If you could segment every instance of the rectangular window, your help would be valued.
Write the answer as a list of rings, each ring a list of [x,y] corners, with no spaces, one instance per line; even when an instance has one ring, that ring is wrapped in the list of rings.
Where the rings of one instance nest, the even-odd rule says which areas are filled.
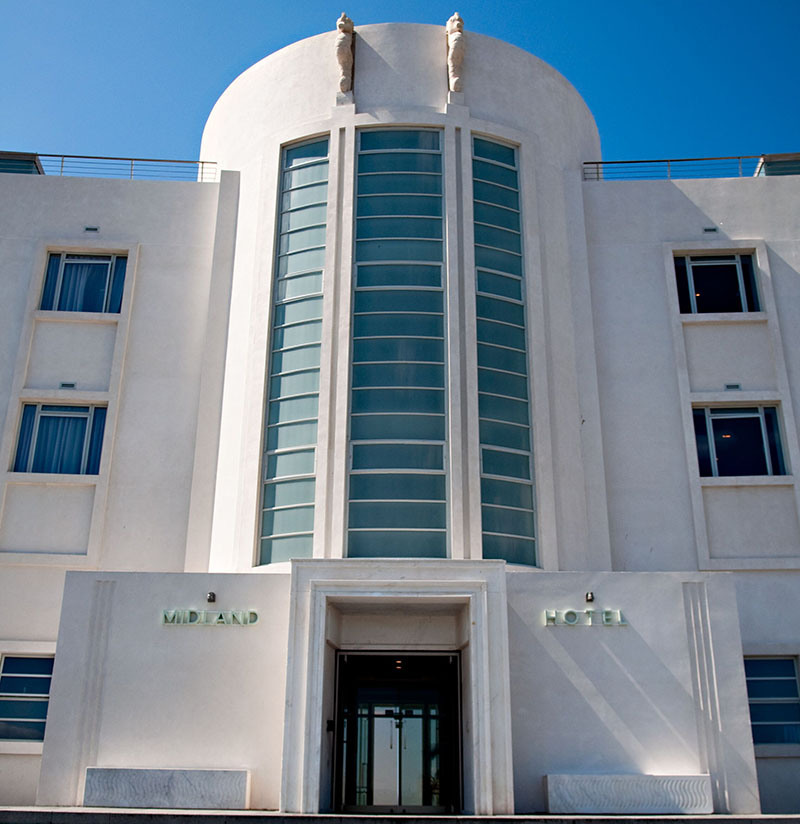
[[[54,660],[52,657],[31,657],[4,655],[0,668],[0,740],[12,740],[39,741],[43,740],[48,706],[51,678]]]
[[[758,312],[760,308],[752,255],[748,254],[733,254],[710,256],[680,256],[675,258],[675,266],[680,312],[684,314],[707,313],[725,313]]]
[[[745,659],[745,671],[750,711],[754,744],[800,744],[800,693],[798,685],[797,658],[753,657]]]
[[[772,406],[754,407],[715,408],[711,407],[693,409],[694,425],[700,472],[700,476],[722,476],[783,475],[787,473],[782,451],[777,408]]]
[[[66,474],[98,474],[106,415],[106,407],[102,407],[44,404],[24,404],[13,471]]]
[[[120,313],[127,260],[127,256],[62,253],[53,253],[49,255],[40,309],[45,310],[109,313]]]

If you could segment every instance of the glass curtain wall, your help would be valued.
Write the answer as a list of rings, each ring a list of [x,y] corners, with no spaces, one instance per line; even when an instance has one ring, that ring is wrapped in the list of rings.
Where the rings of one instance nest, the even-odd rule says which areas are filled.
[[[287,148],[283,151],[278,246],[273,288],[273,318],[264,447],[262,512],[259,562],[263,564],[312,556],[321,328],[323,270],[325,254],[328,166],[328,142],[326,138]]]
[[[473,179],[475,252],[477,291],[476,299],[483,557],[502,559],[512,563],[535,565],[534,493],[529,405],[529,392],[518,176],[515,150],[509,146],[473,137]]]
[[[446,557],[445,384],[444,337],[442,156],[439,131],[393,129],[360,131],[358,156],[351,394],[348,556],[353,557]]]

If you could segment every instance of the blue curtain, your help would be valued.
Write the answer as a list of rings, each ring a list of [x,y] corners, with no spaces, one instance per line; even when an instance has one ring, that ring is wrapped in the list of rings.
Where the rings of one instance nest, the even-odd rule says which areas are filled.
[[[39,421],[35,451],[31,472],[73,474],[80,474],[86,431],[88,420],[84,417],[65,417],[42,415]]]
[[[95,263],[67,261],[64,266],[58,306],[59,311],[104,312],[105,297],[108,272],[108,263],[99,264]]]
[[[86,474],[99,474],[99,469],[100,461],[106,415],[107,411],[105,407],[96,407],[93,412],[92,423],[86,470]]]
[[[24,404],[15,460],[13,470],[15,472],[27,472],[33,435],[36,410],[36,406],[31,404]]]
[[[115,261],[109,300],[108,312],[113,313],[120,313],[123,292],[124,282],[126,271],[127,257],[117,257]]]
[[[50,254],[48,262],[44,286],[40,308],[44,310],[52,310],[54,307],[55,292],[57,284],[58,274],[61,258],[61,254]]]

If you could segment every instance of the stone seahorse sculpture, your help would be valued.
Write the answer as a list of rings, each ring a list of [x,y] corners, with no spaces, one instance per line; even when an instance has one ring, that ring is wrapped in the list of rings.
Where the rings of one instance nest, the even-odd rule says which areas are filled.
[[[464,21],[457,11],[447,20],[446,30],[448,49],[447,57],[449,90],[453,92],[461,92],[463,88],[461,70],[464,59],[465,49]]]
[[[353,37],[354,25],[352,20],[343,12],[337,22],[338,35],[335,44],[335,51],[340,70],[339,85],[340,92],[345,93],[351,91],[352,87],[353,55]]]

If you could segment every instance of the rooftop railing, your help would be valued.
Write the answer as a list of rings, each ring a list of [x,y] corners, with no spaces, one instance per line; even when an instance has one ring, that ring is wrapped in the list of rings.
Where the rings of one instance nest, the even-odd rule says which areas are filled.
[[[685,158],[673,159],[618,161],[596,161],[584,163],[584,180],[658,180],[704,178],[728,178],[757,176],[761,171],[765,155],[706,158]]]
[[[60,176],[108,178],[139,180],[163,180],[215,182],[217,178],[217,166],[215,162],[142,158],[131,158],[7,152],[0,152],[0,172],[11,172]]]

